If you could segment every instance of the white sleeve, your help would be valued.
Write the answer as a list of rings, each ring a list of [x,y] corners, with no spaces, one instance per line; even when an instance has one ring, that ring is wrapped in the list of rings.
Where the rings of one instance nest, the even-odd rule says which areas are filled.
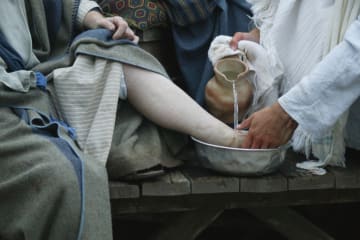
[[[319,135],[325,133],[350,106],[360,95],[360,17],[356,21],[351,24],[345,35],[344,40],[331,51],[314,69],[311,73],[302,79],[302,80],[279,99],[279,103],[290,116],[297,121],[300,126],[305,130],[315,135]]]
[[[78,11],[77,18],[76,22],[78,27],[82,28],[84,19],[87,13],[91,10],[95,8],[98,8],[100,11],[101,9],[98,4],[94,1],[90,0],[81,0],[80,3]]]

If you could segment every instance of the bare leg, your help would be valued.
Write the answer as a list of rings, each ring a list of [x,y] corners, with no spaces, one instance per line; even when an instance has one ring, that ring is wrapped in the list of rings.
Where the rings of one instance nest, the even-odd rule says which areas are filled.
[[[161,75],[128,65],[124,65],[124,69],[128,92],[128,98],[131,104],[146,117],[160,126],[178,131],[195,137],[206,142],[219,145],[230,146],[240,146],[240,135],[234,130],[210,114],[199,105],[181,89],[173,83]]]

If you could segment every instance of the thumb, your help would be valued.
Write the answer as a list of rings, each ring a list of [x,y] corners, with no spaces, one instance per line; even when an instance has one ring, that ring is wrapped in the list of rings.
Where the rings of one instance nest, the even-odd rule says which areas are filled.
[[[249,129],[251,124],[251,117],[250,117],[246,119],[242,122],[237,127],[238,130]]]
[[[234,50],[236,50],[238,47],[238,43],[240,40],[244,40],[244,33],[242,32],[236,32],[233,36],[231,40],[230,41],[230,47]]]

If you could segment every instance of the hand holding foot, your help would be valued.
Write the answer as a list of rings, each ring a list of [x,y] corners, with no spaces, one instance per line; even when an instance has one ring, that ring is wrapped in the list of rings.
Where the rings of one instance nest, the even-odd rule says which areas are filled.
[[[250,133],[246,136],[242,145],[243,148],[252,148],[256,149],[265,148],[274,148],[279,146],[288,142],[297,126],[297,124],[282,108],[279,103],[275,103],[275,104],[269,107],[263,109],[253,114],[239,125],[237,129],[243,129],[248,128]]]

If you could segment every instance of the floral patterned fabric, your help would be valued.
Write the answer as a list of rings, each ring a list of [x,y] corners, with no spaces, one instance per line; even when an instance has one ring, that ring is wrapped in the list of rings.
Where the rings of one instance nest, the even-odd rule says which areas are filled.
[[[118,15],[126,19],[131,27],[141,30],[144,30],[156,27],[168,27],[168,21],[165,9],[164,8],[160,1],[154,0],[97,0],[98,3],[102,8],[105,13],[111,15]]]

